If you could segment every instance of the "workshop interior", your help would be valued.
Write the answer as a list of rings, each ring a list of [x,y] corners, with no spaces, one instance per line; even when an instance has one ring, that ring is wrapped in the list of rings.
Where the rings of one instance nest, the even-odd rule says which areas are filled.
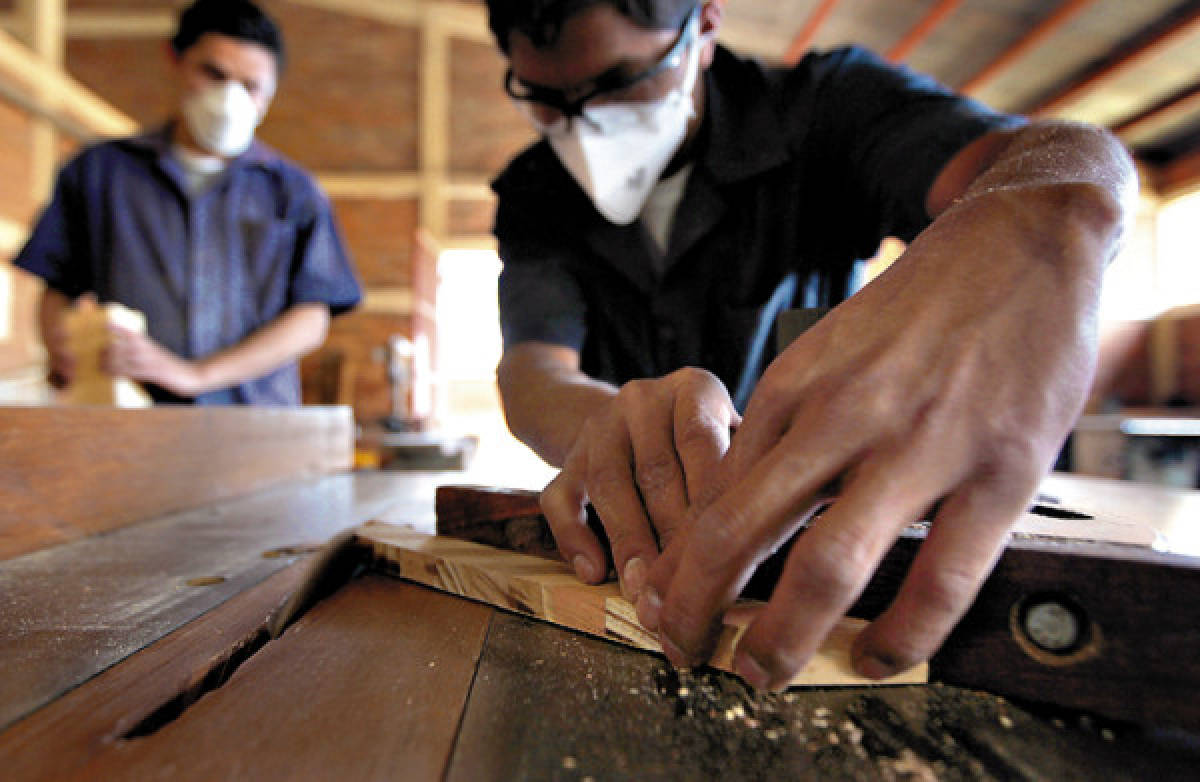
[[[1197,778],[1200,732],[1200,1],[1170,0],[714,0],[719,45],[776,73],[850,44],[874,52],[879,68],[906,68],[1000,114],[1098,126],[1119,142],[1136,168],[1137,193],[1095,303],[1095,365],[1060,450],[953,629],[930,658],[892,678],[865,677],[853,662],[856,636],[889,608],[939,529],[936,506],[893,534],[810,665],[772,692],[742,677],[736,650],[777,588],[797,580],[788,559],[834,510],[827,497],[733,589],[708,665],[677,667],[630,591],[600,509],[580,504],[569,541],[586,534],[606,557],[607,578],[581,581],[538,494],[561,473],[511,433],[496,373],[503,357],[501,253],[541,244],[497,241],[499,201],[543,186],[496,179],[547,131],[536,101],[584,126],[587,110],[514,70],[531,58],[530,38],[500,43],[484,0],[254,0],[284,42],[277,51],[259,40],[232,60],[278,84],[225,82],[206,108],[190,92],[188,67],[213,39],[245,48],[242,32],[180,38],[186,0],[0,0],[0,779],[127,779],[1163,779]],[[203,111],[253,110],[265,100],[218,170],[204,170]],[[904,263],[911,241],[886,235],[853,264],[862,292]],[[199,265],[248,230],[256,250],[208,275]],[[678,41],[691,47],[709,11],[687,11]],[[174,343],[221,359],[181,370]],[[839,312],[822,307],[796,329],[799,342]],[[254,366],[237,393],[211,379]],[[656,1],[590,0],[587,6],[652,8]],[[250,202],[275,187],[292,190],[263,208]],[[66,257],[88,252],[126,273]],[[693,68],[692,59],[667,53],[663,67]],[[289,338],[287,359],[260,363]],[[561,170],[546,188],[575,185]]]

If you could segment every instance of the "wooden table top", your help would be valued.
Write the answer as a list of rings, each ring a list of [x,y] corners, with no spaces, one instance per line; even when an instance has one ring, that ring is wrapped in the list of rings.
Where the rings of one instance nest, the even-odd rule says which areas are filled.
[[[736,678],[714,672],[676,673],[662,658],[365,571],[317,604],[273,641],[265,631],[267,617],[301,582],[307,545],[373,517],[429,528],[437,474],[338,475],[156,520],[0,564],[0,768],[5,779],[526,779],[1010,779],[1189,778],[1200,755],[1191,736],[1023,707],[989,695],[940,685],[799,690],[772,697],[748,691]]]

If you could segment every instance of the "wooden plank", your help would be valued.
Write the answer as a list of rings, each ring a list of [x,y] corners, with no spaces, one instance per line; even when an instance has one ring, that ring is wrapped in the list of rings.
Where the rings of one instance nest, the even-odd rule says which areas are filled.
[[[1059,715],[1058,725],[994,696],[944,686],[806,689],[775,695],[755,693],[734,677],[716,671],[677,673],[660,659],[516,615],[498,614],[493,623],[448,773],[449,782],[525,779],[748,780],[793,779],[1011,779],[1036,780],[1160,779],[1191,775],[1197,753],[1146,747],[1137,732],[1088,721],[1084,730],[1073,716]]]
[[[124,410],[93,408],[0,408],[0,544],[2,560],[163,514],[244,495],[280,483],[349,469],[353,462],[353,421],[349,408],[208,408],[166,407],[144,410]]]
[[[233,598],[212,613],[173,632],[146,651],[132,657],[0,733],[0,767],[4,767],[6,777],[13,780],[65,779],[85,766],[90,758],[113,744],[158,707],[192,685],[198,675],[262,632],[270,615],[305,578],[305,567],[292,565]],[[0,697],[0,704],[7,704],[7,697]]]
[[[648,651],[662,652],[655,638],[636,622],[636,615],[614,582],[591,587],[580,582],[567,564],[499,549],[467,541],[415,533],[388,524],[368,523],[357,532],[361,542],[372,549],[376,567],[412,581]],[[849,650],[854,637],[865,623],[845,618],[807,668],[793,679],[792,685],[871,683],[851,670]],[[711,664],[731,671],[735,645],[756,608],[745,605],[741,611],[731,611],[725,619],[731,623],[723,635]],[[888,684],[927,682],[928,667],[923,665],[881,682]]]
[[[249,497],[168,516],[105,535],[89,538],[0,564],[0,727],[7,725],[291,563],[342,530],[381,516],[432,526],[433,475],[358,473],[328,477],[315,482],[287,484]]]
[[[238,669],[225,685],[213,691],[154,733],[99,747],[84,767],[72,766],[67,774],[41,776],[46,779],[148,779],[167,772],[175,780],[260,779],[434,780],[440,778],[448,760],[493,610],[376,575],[352,582],[305,615],[280,638],[265,645]],[[145,674],[164,664],[163,655],[152,649],[131,659],[124,681],[136,688],[135,670]],[[89,685],[73,705],[76,715],[85,714],[101,693]],[[43,727],[43,748],[54,744]]]
[[[59,396],[65,404],[136,408],[152,407],[153,401],[140,384],[127,377],[113,377],[104,370],[104,357],[111,343],[110,327],[115,325],[138,334],[146,334],[146,320],[144,314],[112,301],[98,306],[93,300],[80,303],[66,314],[64,322],[69,341],[69,348],[76,361],[75,374],[69,387]]]

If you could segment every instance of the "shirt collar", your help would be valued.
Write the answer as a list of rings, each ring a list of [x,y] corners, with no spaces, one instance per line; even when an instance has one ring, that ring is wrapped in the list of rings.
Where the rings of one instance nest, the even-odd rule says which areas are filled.
[[[129,146],[149,152],[161,159],[171,154],[173,131],[177,120],[172,119],[166,123],[141,134],[125,139],[124,143]],[[279,154],[256,138],[244,153],[230,161],[230,168],[245,165],[257,165],[267,168],[276,168],[281,160]]]
[[[769,91],[762,69],[739,59],[721,46],[717,46],[713,64],[706,73],[706,101],[705,112],[709,135],[708,141],[702,153],[704,165],[718,182],[727,183],[749,178],[785,163],[790,157],[787,140],[779,118],[768,98]]]

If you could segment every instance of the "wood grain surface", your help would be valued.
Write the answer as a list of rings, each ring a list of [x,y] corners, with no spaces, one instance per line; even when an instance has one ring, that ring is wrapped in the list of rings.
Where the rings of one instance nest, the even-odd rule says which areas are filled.
[[[662,653],[657,640],[637,623],[636,614],[615,583],[592,586],[581,583],[566,564],[455,539],[419,534],[386,524],[368,523],[358,531],[359,540],[372,548],[375,566],[399,577],[644,650]],[[812,661],[791,682],[797,686],[863,684],[871,683],[851,670],[849,651],[854,638],[865,622],[844,618]],[[735,644],[759,605],[745,604],[727,614],[730,623],[711,662],[720,669],[731,670]],[[890,684],[927,682],[928,668],[923,665],[879,683]]]
[[[133,655],[81,687],[68,693],[0,733],[0,766],[10,780],[60,780],[81,777],[92,757],[113,749],[116,742],[149,714],[192,685],[205,672],[264,629],[269,616],[301,582],[306,573],[302,566],[290,566],[223,604],[204,617],[178,629],[138,655]]]
[[[257,629],[279,596],[274,579],[244,596],[259,599],[233,602],[166,639],[0,735],[0,759],[12,780],[97,780],[169,778],[177,780],[343,779],[350,780],[437,779],[447,764],[491,615],[489,608],[375,575],[351,582],[300,619],[277,640],[268,642],[239,667],[230,679],[150,734],[129,739],[126,731],[155,704],[207,662],[237,638],[232,628]],[[286,580],[294,568],[274,578]]]
[[[1188,777],[1197,754],[1145,742],[1137,732],[1074,716],[1040,717],[993,695],[940,686],[810,688],[774,695],[755,693],[735,677],[717,671],[674,673],[661,659],[513,614],[498,614],[493,622],[446,779],[450,782],[498,782],[517,779],[560,780],[918,780],[1158,780]]]
[[[352,466],[353,424],[349,408],[218,408],[164,407],[142,410],[91,408],[0,408],[0,560],[13,557],[164,514],[237,497],[281,483],[347,470]]]
[[[279,486],[247,497],[175,514],[0,563],[0,683],[0,728],[305,555],[343,530],[373,518],[399,518],[432,528],[433,488],[440,476],[396,473],[352,473]]]

